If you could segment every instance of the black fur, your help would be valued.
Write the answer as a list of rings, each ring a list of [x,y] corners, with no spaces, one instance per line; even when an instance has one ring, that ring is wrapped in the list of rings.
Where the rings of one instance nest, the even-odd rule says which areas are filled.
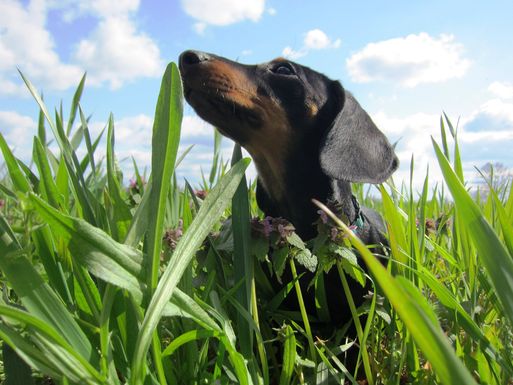
[[[321,201],[336,200],[340,205],[342,213],[352,224],[359,216],[351,192],[351,182],[382,183],[396,170],[398,161],[393,148],[352,95],[344,89],[338,81],[331,80],[324,75],[296,63],[281,59],[257,65],[244,65],[210,54],[194,51],[186,51],[179,57],[186,99],[201,117],[216,126],[222,133],[238,142],[251,153],[258,169],[257,202],[266,215],[286,218],[294,225],[298,234],[306,240],[317,234],[313,224],[319,217],[311,198]],[[379,214],[367,208],[362,208],[363,228],[359,229],[358,235],[367,244],[386,244],[384,224]],[[341,295],[330,295],[329,306],[332,319],[337,323],[350,319],[346,298],[342,295],[339,277],[336,273],[326,276],[325,286],[339,290]],[[361,299],[367,290],[354,283],[355,297]],[[310,308],[314,310],[313,295],[306,299]],[[305,278],[304,287],[308,286],[310,276]],[[282,147],[273,144],[274,137]],[[273,163],[279,169],[277,173],[272,168]],[[257,141],[265,141],[265,145]]]
[[[235,70],[255,85],[255,99],[267,98],[283,111],[290,126],[287,148],[279,149],[284,159],[283,185],[287,188],[284,197],[273,196],[272,190],[266,187],[265,165],[260,166],[258,157],[254,157],[259,173],[257,199],[259,206],[267,215],[286,218],[291,221],[303,238],[309,238],[315,235],[315,228],[311,225],[317,218],[317,209],[311,202],[312,197],[322,202],[335,198],[339,202],[347,218],[351,221],[355,220],[356,213],[352,203],[350,182],[381,183],[387,179],[399,165],[393,148],[352,95],[343,89],[340,83],[299,64],[281,59],[258,65],[244,65],[210,54],[194,51],[185,51],[180,57],[180,67],[184,83],[186,98],[201,117],[213,124],[224,134],[239,142],[243,146],[247,146],[254,134],[266,122],[258,116],[259,112],[236,107],[237,103],[222,94],[224,86],[229,89],[230,75],[224,74],[221,81],[214,82],[215,90],[209,89],[208,80],[216,62],[222,62],[224,66]],[[386,241],[381,235],[384,229],[378,214],[364,208],[365,227],[359,236],[367,245]],[[273,73],[277,66],[288,66],[293,72],[293,76]],[[310,117],[305,106],[309,103],[318,111]],[[222,102],[228,106],[224,109],[217,106]],[[201,77],[207,81],[194,81]],[[216,100],[209,104],[208,100]]]

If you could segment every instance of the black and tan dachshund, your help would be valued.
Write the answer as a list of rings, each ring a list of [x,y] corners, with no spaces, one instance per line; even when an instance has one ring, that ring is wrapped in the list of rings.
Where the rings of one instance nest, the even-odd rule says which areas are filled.
[[[185,98],[199,116],[219,129],[221,133],[237,142],[249,152],[255,163],[258,174],[257,201],[260,208],[269,216],[286,218],[294,225],[299,235],[306,239],[316,234],[313,222],[319,217],[311,198],[321,201],[337,200],[350,223],[355,223],[360,212],[351,192],[350,182],[382,183],[394,172],[398,164],[393,148],[352,95],[343,88],[340,83],[308,68],[282,58],[258,65],[243,65],[212,54],[195,51],[185,51],[180,55],[179,63],[184,85]],[[385,241],[382,235],[384,230],[381,218],[372,210],[362,208],[363,226],[357,233],[366,244],[378,244]]]
[[[358,224],[358,236],[367,244],[386,244],[383,221],[373,210],[359,206],[351,191],[351,182],[382,183],[397,169],[398,161],[393,148],[352,95],[343,88],[340,83],[308,68],[282,58],[258,65],[243,65],[212,54],[190,50],[182,53],[179,62],[186,99],[199,116],[219,129],[221,133],[237,142],[247,150],[253,158],[258,174],[257,203],[267,216],[288,218],[303,239],[314,237],[316,229],[313,224],[319,217],[311,198],[324,202],[331,200],[338,202],[342,215],[351,224]],[[335,323],[344,322],[351,318],[345,295],[332,295],[330,287],[341,289],[340,279],[336,273],[327,275],[325,282],[329,293],[329,311]],[[356,283],[353,288],[360,304],[366,291]],[[309,296],[310,309],[314,309],[313,296]]]

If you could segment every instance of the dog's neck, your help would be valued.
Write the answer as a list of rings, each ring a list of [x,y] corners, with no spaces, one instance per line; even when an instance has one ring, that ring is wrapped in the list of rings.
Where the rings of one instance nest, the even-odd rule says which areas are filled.
[[[286,186],[286,190],[281,195],[274,195],[273,184],[277,182],[270,178],[271,174],[264,171],[262,165],[255,159],[259,173],[259,184],[257,194],[258,205],[266,215],[287,218],[295,227],[297,232],[302,238],[307,239],[314,237],[316,233],[314,222],[319,218],[318,209],[312,202],[312,197],[322,202],[335,201],[338,205],[341,216],[347,218],[349,223],[353,223],[359,214],[354,205],[350,182],[330,179],[321,169],[318,159],[318,151],[314,150],[308,153],[306,149],[316,148],[316,146],[296,146],[306,150],[289,154],[286,162],[288,166],[280,176],[280,185]]]

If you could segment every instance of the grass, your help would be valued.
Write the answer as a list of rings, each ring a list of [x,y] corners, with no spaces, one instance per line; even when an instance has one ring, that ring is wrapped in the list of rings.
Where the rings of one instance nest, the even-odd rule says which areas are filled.
[[[432,142],[449,192],[442,184],[429,192],[428,174],[420,194],[410,185],[395,186],[392,181],[380,187],[381,200],[366,193],[362,185],[353,186],[360,202],[381,212],[387,224],[390,248],[383,265],[338,218],[318,223],[318,238],[304,243],[284,220],[263,218],[255,202],[255,184],[249,186],[243,174],[250,160],[241,158],[240,148],[235,147],[230,167],[219,156],[220,137],[216,134],[213,166],[197,190],[179,184],[173,172],[185,154],[178,154],[182,109],[181,83],[176,65],[170,64],[164,74],[154,120],[152,172],[146,184],[137,167],[134,182],[126,189],[116,163],[112,118],[98,138],[91,138],[87,119],[79,105],[86,78],[82,79],[73,99],[67,122],[60,110],[51,115],[33,86],[23,78],[41,110],[30,166],[15,157],[0,134],[0,149],[3,155],[5,176],[0,182],[0,265],[3,294],[0,304],[0,337],[2,341],[2,376],[6,384],[306,384],[358,383],[347,367],[345,353],[352,344],[359,348],[358,366],[369,384],[513,384],[513,190],[507,180],[498,186],[491,181],[487,195],[469,194],[463,175],[456,130],[445,115],[441,119],[441,138]],[[340,293],[348,296],[357,338],[349,339],[343,328],[322,340],[311,323],[315,318],[330,322],[319,293],[317,314],[308,314],[303,299],[307,294],[297,279],[307,270],[315,271],[317,281],[331,268],[340,275]],[[372,292],[361,307],[353,304],[350,287],[370,281]],[[107,149],[105,159],[99,164],[94,155],[105,132]],[[284,279],[280,288],[270,285],[263,271],[270,270]],[[283,307],[284,297],[296,297],[301,307],[295,313]],[[49,148],[48,128],[59,151]],[[357,265],[357,257],[365,261],[366,271]],[[85,149],[86,156],[79,158],[79,149]],[[332,213],[319,203],[328,217]]]

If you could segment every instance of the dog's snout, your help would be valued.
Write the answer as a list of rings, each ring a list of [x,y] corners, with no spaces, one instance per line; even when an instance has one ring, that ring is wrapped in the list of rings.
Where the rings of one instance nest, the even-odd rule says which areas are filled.
[[[210,55],[204,52],[191,50],[189,50],[182,53],[179,58],[179,64],[181,69],[183,69],[189,66],[195,65],[205,61],[207,61],[211,59]]]

